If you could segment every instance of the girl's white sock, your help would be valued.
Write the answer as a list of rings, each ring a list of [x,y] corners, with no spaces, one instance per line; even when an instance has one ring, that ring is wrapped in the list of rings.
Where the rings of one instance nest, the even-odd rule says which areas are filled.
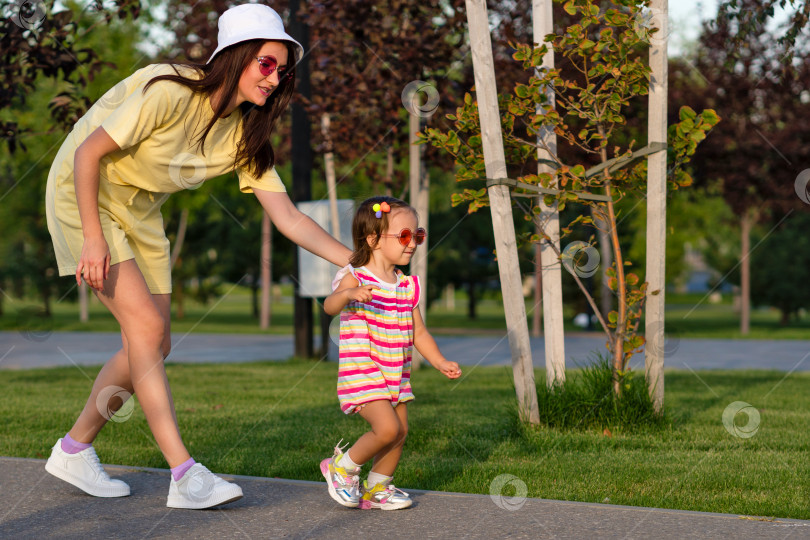
[[[392,477],[377,473],[373,472],[369,473],[367,481],[369,488],[374,488],[372,487],[378,484],[382,484],[387,487],[392,481]]]
[[[353,471],[357,470],[361,468],[361,464],[358,464],[351,460],[349,456],[349,451],[343,453],[342,456],[338,462],[337,465],[349,471]]]

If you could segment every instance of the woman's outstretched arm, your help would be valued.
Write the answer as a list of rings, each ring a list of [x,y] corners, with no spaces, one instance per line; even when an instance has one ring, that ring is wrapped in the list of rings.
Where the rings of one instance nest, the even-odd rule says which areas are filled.
[[[322,228],[313,220],[298,210],[285,192],[270,192],[254,188],[254,193],[274,224],[282,234],[304,249],[335,264],[340,267],[347,266],[352,251],[342,244]]]

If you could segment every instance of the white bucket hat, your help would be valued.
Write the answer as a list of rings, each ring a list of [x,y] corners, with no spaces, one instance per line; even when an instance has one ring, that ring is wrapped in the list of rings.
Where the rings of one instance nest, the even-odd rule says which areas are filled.
[[[249,40],[260,39],[276,41],[287,41],[295,44],[295,63],[299,62],[303,56],[304,50],[300,44],[285,32],[282,20],[276,11],[269,6],[258,4],[244,4],[227,9],[218,19],[218,46],[207,63],[211,62],[218,53],[227,47]]]

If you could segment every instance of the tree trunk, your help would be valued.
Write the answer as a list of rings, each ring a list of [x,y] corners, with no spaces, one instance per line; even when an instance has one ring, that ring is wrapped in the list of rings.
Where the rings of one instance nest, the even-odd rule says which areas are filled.
[[[260,304],[259,300],[260,294],[258,280],[257,278],[254,278],[250,284],[251,294],[252,317],[256,319],[260,318]]]
[[[755,219],[752,211],[743,211],[741,221],[741,233],[742,237],[741,252],[741,308],[740,329],[741,335],[748,335],[750,330],[750,238],[751,232]]]
[[[600,286],[600,301],[599,306],[600,312],[603,318],[607,319],[609,312],[613,310],[615,294],[609,287],[608,282],[607,270],[613,265],[613,253],[609,234],[607,230],[610,227],[592,207],[591,212],[592,217],[597,228],[597,234],[600,256],[601,275]]]
[[[646,280],[648,286],[645,309],[645,360],[645,374],[649,395],[658,414],[662,413],[664,404],[665,322],[665,301],[666,207],[667,186],[666,181],[667,151],[649,156],[648,161],[646,265]],[[654,12],[664,14],[655,20],[660,27],[656,35],[664,38],[654,39],[650,47],[650,61],[651,73],[649,97],[648,143],[667,142],[668,64],[667,60],[668,12],[668,0],[652,0],[650,6]]]
[[[51,299],[50,287],[48,283],[41,288],[41,297],[43,302],[45,314],[46,317],[50,318],[52,315],[50,297]]]
[[[331,150],[330,127],[330,120],[329,115],[323,114],[321,120],[321,125],[323,137],[326,142],[327,150],[324,157],[324,164],[330,212],[331,235],[339,240],[341,236],[340,227],[340,217],[338,212],[338,208],[336,188],[336,174],[334,162],[334,155]]]
[[[262,236],[261,259],[260,263],[261,289],[260,329],[265,329],[269,328],[271,320],[271,303],[272,281],[272,224],[267,212],[263,212],[262,227]]]
[[[520,420],[539,425],[539,413],[525,303],[523,297],[516,238],[509,187],[496,185],[487,188],[498,262],[499,275],[504,298],[505,315],[512,358],[513,378],[515,385]],[[466,0],[470,45],[474,70],[476,97],[478,102],[482,139],[482,147],[487,178],[506,178],[507,174],[501,127],[489,22],[485,0]]]
[[[534,307],[532,323],[532,337],[540,337],[542,334],[541,327],[543,310],[542,301],[543,298],[542,293],[542,247],[540,241],[535,246],[534,273]],[[541,228],[537,224],[536,229],[537,234],[540,234]],[[537,204],[540,204],[539,199]]]
[[[302,104],[294,102],[292,106],[292,126],[291,130],[292,160],[293,201],[297,203],[311,200],[311,184],[312,158],[310,125],[307,112]],[[313,358],[313,303],[311,298],[302,298],[299,293],[299,266],[298,249],[294,253],[294,324],[295,330],[294,353],[298,358]],[[298,18],[298,12],[301,6],[300,0],[290,0],[289,5],[289,32],[307,51],[309,47],[309,28]],[[297,89],[301,96],[307,99],[311,97],[309,58],[306,54],[296,67]]]
[[[176,239],[170,258],[171,269],[173,269],[181,252],[184,243],[184,239],[187,231],[187,227],[189,211],[187,208],[183,208],[181,212]]]
[[[89,321],[88,297],[89,293],[89,287],[83,280],[80,285],[78,290],[79,308],[79,318],[80,322],[85,323]]]
[[[610,234],[615,260],[615,265],[617,284],[617,320],[613,346],[613,388],[616,396],[621,395],[621,388],[618,371],[624,371],[624,340],[626,331],[627,315],[627,300],[624,264],[616,224],[616,216],[612,196],[610,181],[606,181],[605,194],[611,199],[606,204],[608,212],[608,221],[611,227]]]
[[[173,299],[177,306],[176,314],[175,319],[180,320],[184,319],[185,315],[184,308],[184,281],[181,279],[177,279],[176,285],[173,289]]]
[[[454,283],[449,283],[445,289],[445,308],[451,312],[455,310],[455,287]]]
[[[419,218],[419,225],[428,229],[429,213],[429,178],[422,163],[424,146],[417,144],[417,133],[420,129],[421,117],[411,112],[409,120],[409,168],[410,204],[416,211]],[[410,262],[410,273],[419,277],[422,290],[422,299],[418,305],[423,321],[427,323],[428,274],[427,256],[429,239],[427,242],[417,249]],[[420,369],[423,359],[422,355],[414,348],[412,356],[412,369]]]
[[[561,249],[558,205],[545,206],[542,196],[538,200],[545,231],[550,240],[541,243],[540,259],[542,276],[541,280],[542,292],[542,311],[544,319],[546,383],[548,387],[565,383],[564,323],[562,289],[562,265],[555,253]],[[553,129],[543,127],[538,131],[537,142],[538,174],[549,174],[554,176],[555,170],[549,165],[538,160],[557,161],[557,139]],[[532,5],[534,43],[542,43],[546,35],[553,32],[552,16],[552,0],[533,0]],[[543,69],[553,70],[555,66],[553,48],[543,56]],[[543,90],[548,99],[547,109],[555,110],[555,95],[553,87],[548,87]],[[544,107],[537,104],[536,112],[542,115]]]
[[[387,152],[386,178],[385,181],[385,195],[392,196],[393,192],[394,178],[393,179],[394,171],[394,151],[392,145],[388,145]]]
[[[475,284],[472,280],[468,284],[468,319],[476,319],[476,304],[477,300],[476,297]]]

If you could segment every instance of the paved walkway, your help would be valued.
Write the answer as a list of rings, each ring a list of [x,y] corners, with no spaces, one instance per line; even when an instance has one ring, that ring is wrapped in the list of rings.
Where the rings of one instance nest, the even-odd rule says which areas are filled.
[[[226,475],[241,485],[246,497],[220,509],[203,511],[175,510],[164,507],[169,483],[168,470],[107,466],[108,473],[131,484],[132,496],[110,500],[91,497],[45,472],[44,460],[0,458],[0,538],[64,539],[113,538],[275,538],[350,539],[373,538],[481,538],[555,538],[566,539],[601,538],[645,539],[732,538],[736,540],[810,538],[810,521],[781,519],[765,520],[744,516],[643,508],[603,504],[556,501],[412,490],[413,508],[390,512],[353,510],[340,507],[330,499],[322,483]]]
[[[772,369],[786,371],[810,371],[810,340],[757,340],[671,339],[663,344],[666,356],[665,365],[670,368],[690,370],[721,369]],[[73,332],[38,334],[14,332],[0,332],[0,369],[22,369],[36,367],[103,364],[120,345],[120,334]],[[237,362],[286,359],[293,355],[293,342],[290,336],[259,334],[175,334],[169,362]],[[469,336],[436,336],[437,342],[445,356],[467,366],[480,365],[511,365],[511,356],[507,335],[478,335],[472,330]],[[588,363],[595,351],[605,351],[605,338],[600,335],[574,334],[565,338],[566,364],[571,368]],[[545,367],[544,338],[533,338],[531,342],[534,366]],[[631,359],[631,368],[643,369],[645,355],[639,354]],[[331,343],[330,358],[337,359],[336,345]]]

